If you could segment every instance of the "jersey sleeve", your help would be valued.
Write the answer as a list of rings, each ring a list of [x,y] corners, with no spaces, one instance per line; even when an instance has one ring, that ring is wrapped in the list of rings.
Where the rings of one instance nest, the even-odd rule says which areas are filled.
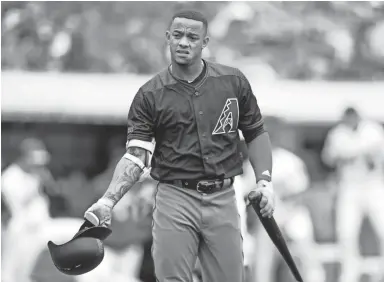
[[[128,114],[127,131],[127,142],[134,139],[142,141],[151,142],[154,136],[154,118],[155,114],[154,110],[154,106],[151,100],[146,93],[139,89],[133,100]]]
[[[239,103],[239,125],[238,127],[241,131],[243,135],[246,142],[248,143],[264,130],[264,121],[256,98],[253,92],[250,84],[246,77],[242,73],[240,76]]]

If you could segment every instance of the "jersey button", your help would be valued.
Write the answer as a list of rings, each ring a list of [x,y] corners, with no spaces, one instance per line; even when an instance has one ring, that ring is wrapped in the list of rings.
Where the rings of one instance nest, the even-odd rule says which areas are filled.
[[[195,91],[195,95],[198,96],[199,94],[199,92],[197,91]]]
[[[202,115],[203,115],[203,111],[199,111],[199,114]]]
[[[201,135],[204,137],[206,137],[206,133],[205,132]]]

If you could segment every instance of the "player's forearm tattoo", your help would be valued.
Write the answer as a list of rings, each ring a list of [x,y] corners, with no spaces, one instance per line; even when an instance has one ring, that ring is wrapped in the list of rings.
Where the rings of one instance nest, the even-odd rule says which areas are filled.
[[[118,163],[116,167],[110,184],[106,192],[103,197],[109,199],[113,201],[114,205],[130,190],[139,179],[142,171],[135,163],[128,159],[123,157]],[[135,147],[131,147],[127,149],[128,153],[140,159],[144,164],[147,154],[145,149]]]

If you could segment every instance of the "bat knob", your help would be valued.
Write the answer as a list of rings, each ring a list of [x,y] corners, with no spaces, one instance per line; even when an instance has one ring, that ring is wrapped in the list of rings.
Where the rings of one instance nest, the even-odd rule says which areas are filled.
[[[261,194],[256,192],[257,191],[252,191],[248,194],[248,198],[250,202],[260,202],[262,196]]]

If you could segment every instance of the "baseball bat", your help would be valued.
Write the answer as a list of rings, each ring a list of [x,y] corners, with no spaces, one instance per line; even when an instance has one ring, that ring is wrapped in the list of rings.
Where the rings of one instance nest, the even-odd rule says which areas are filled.
[[[249,199],[251,205],[258,216],[261,222],[273,243],[276,247],[280,253],[287,264],[293,275],[298,282],[303,282],[300,272],[299,272],[290,252],[287,246],[286,241],[283,236],[280,229],[275,220],[273,216],[270,218],[264,217],[261,215],[260,208],[259,204],[260,204],[261,197],[258,197],[254,200]],[[254,191],[250,193],[255,193]]]

